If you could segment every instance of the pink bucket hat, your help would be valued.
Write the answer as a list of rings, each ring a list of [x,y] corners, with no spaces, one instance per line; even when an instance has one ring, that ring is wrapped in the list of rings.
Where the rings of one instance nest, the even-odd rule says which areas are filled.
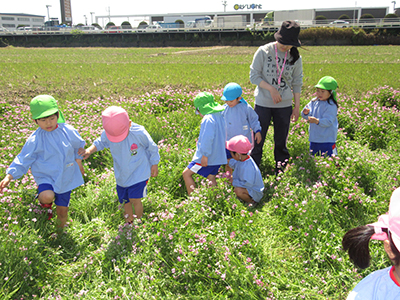
[[[125,109],[115,106],[111,106],[103,111],[102,115],[102,119],[103,127],[109,140],[112,142],[116,143],[120,142],[125,139],[128,133],[130,126],[130,122],[128,114]]]
[[[393,193],[391,197],[389,208],[389,212],[386,214],[379,217],[377,222],[367,225],[369,226],[373,226],[375,230],[375,234],[370,238],[377,240],[384,240],[388,239],[388,235],[382,231],[382,228],[386,228],[390,231],[391,237],[397,249],[400,251],[400,188],[397,188]]]
[[[246,137],[242,135],[239,135],[235,136],[228,141],[226,143],[226,148],[230,151],[236,152],[242,154],[247,154],[252,148],[252,146],[247,137]]]

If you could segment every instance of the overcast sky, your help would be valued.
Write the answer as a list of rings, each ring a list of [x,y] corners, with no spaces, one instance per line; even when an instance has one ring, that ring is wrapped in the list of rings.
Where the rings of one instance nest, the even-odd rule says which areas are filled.
[[[118,0],[71,0],[71,7],[73,23],[85,23],[85,15],[88,24],[95,22],[95,16],[108,16],[108,9],[111,15],[135,15],[175,13],[206,12],[212,15],[212,12],[224,12],[223,0],[203,0],[199,1],[181,0],[152,0],[149,2],[141,0],[136,1]],[[244,1],[228,1],[226,3],[226,12],[235,11],[234,4],[241,4],[250,6],[252,4],[261,5],[261,10],[285,10],[321,8],[378,7],[389,7],[389,12],[393,12],[394,2],[389,0],[362,0],[354,1],[342,0],[330,1],[310,0],[302,1],[296,0],[274,1],[268,1],[264,0],[252,2]],[[51,18],[57,18],[61,21],[60,0],[1,0],[0,13],[24,13],[45,16],[47,21],[48,11]],[[111,18],[111,21],[120,24],[123,20]],[[135,18],[130,18],[130,21],[133,25],[137,20]],[[242,11],[249,11],[251,10],[255,12],[260,9],[245,9]],[[398,0],[396,8],[400,5],[400,0]],[[52,5],[47,10],[46,5]]]

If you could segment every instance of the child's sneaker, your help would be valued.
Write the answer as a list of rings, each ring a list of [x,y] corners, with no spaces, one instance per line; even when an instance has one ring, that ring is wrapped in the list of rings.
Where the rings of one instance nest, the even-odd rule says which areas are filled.
[[[48,216],[48,220],[52,219],[53,215],[52,208],[52,203],[48,204],[39,203],[41,207],[47,209]]]

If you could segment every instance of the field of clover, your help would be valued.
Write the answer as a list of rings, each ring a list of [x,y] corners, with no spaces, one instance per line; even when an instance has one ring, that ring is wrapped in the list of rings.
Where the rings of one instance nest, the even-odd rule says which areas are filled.
[[[220,102],[224,85],[231,80],[243,85],[245,99],[253,105],[253,87],[248,81],[248,68],[256,48],[233,47],[228,49],[113,49],[20,49],[1,49],[0,70],[8,70],[16,77],[3,85],[0,101],[0,178],[4,177],[7,168],[36,127],[30,118],[29,105],[30,97],[44,92],[48,88],[59,102],[67,121],[77,129],[89,147],[101,132],[101,112],[110,105],[122,106],[127,110],[132,121],[144,126],[158,145],[161,158],[158,177],[149,179],[148,197],[143,199],[144,213],[142,220],[126,226],[116,194],[112,158],[107,150],[94,154],[85,162],[85,184],[72,192],[68,226],[61,232],[56,231],[55,220],[47,221],[47,214],[34,199],[36,187],[31,173],[16,181],[0,194],[0,299],[327,299],[344,299],[357,282],[374,270],[390,265],[380,242],[371,241],[371,266],[365,270],[356,269],[341,248],[341,238],[348,229],[373,222],[387,210],[391,193],[400,183],[400,79],[372,75],[383,66],[388,66],[386,74],[398,69],[400,49],[393,47],[311,47],[302,52],[304,68],[304,89],[301,100],[302,108],[314,93],[313,85],[324,75],[334,76],[339,82],[339,113],[338,156],[330,158],[313,157],[308,154],[308,125],[304,119],[292,124],[288,141],[291,158],[286,173],[276,178],[274,174],[272,133],[267,136],[261,169],[265,185],[265,195],[257,208],[245,207],[236,197],[222,170],[218,176],[218,187],[210,188],[206,180],[196,176],[197,189],[188,198],[181,174],[194,154],[201,119],[194,114],[193,98],[200,91],[210,91]],[[48,70],[41,73],[36,69],[41,65],[68,69],[63,82],[53,77]],[[351,76],[344,64],[359,67],[354,72],[370,75],[365,82],[346,80]],[[154,72],[163,75],[163,86],[154,86]],[[319,52],[333,53],[330,58],[323,59]],[[129,80],[141,83],[141,87],[128,85]],[[97,57],[102,50],[111,56]],[[90,92],[77,97],[77,90]],[[166,74],[165,69],[179,73]]]

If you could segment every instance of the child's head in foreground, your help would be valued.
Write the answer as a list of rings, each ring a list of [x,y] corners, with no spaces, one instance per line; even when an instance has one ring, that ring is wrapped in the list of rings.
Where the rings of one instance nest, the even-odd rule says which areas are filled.
[[[238,135],[233,137],[228,141],[226,143],[226,149],[228,149],[231,153],[232,157],[236,160],[241,161],[244,157],[245,159],[252,148],[252,146],[247,137],[246,137],[242,135]]]
[[[237,105],[243,98],[242,97],[242,89],[240,85],[236,83],[232,82],[227,84],[224,88],[223,95],[221,99],[224,100],[229,107],[233,107]]]
[[[107,137],[111,142],[118,143],[124,140],[128,135],[131,123],[127,111],[121,107],[111,106],[103,111],[102,116],[102,123]]]
[[[32,117],[37,125],[42,129],[49,132],[55,130],[57,127],[58,123],[64,123],[65,121],[63,116],[61,112],[58,107],[57,101],[52,96],[48,95],[40,95],[33,98],[30,103],[30,109]]]
[[[329,104],[331,100],[337,107],[337,95],[336,90],[338,87],[337,81],[332,77],[330,76],[323,76],[315,86],[317,89],[317,98],[322,101],[328,101]]]
[[[223,111],[224,107],[216,102],[215,101],[214,97],[211,93],[207,92],[201,92],[196,95],[196,96],[194,100],[194,105],[196,109],[196,114],[199,114],[203,116],[205,115]]]
[[[397,188],[393,193],[391,197],[388,213],[380,216],[377,222],[363,226],[356,227],[348,231],[344,236],[342,242],[343,249],[348,252],[351,260],[359,267],[363,269],[369,266],[370,261],[369,242],[371,239],[383,241],[385,251],[393,263],[396,267],[400,266],[400,188]]]

